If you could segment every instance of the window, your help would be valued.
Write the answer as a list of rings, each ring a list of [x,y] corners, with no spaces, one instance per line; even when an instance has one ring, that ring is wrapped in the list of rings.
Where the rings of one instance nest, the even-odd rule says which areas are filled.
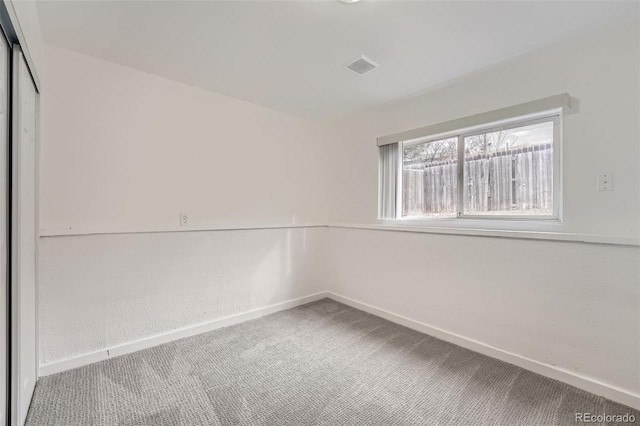
[[[552,110],[510,118],[439,133],[433,136],[426,135],[380,145],[380,218],[385,219],[470,219],[516,219],[539,220],[559,219],[560,126],[562,110],[558,108]],[[441,128],[442,124],[424,129]],[[413,137],[419,130],[408,132]]]
[[[458,137],[444,139],[403,144],[402,173],[402,206],[401,217],[457,217],[458,171]]]

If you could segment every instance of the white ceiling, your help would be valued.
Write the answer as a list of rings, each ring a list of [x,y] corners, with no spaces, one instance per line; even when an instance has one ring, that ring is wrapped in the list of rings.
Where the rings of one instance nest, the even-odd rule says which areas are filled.
[[[638,3],[558,1],[548,2],[367,1],[349,5],[331,1],[122,1],[46,1],[38,4],[45,42],[312,120],[325,121],[337,118],[389,100],[408,95],[455,77],[596,27],[628,19],[638,19]],[[365,75],[359,75],[345,68],[346,63],[363,53],[381,66]]]

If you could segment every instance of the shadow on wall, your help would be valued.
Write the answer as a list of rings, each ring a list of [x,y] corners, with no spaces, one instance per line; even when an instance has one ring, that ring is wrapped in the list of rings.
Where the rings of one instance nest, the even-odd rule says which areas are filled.
[[[290,299],[290,294],[297,294],[296,287],[312,278],[308,273],[308,269],[313,267],[312,262],[308,257],[307,248],[307,237],[309,229],[291,229],[285,229],[270,243],[271,247],[263,253],[263,258],[257,264],[251,278],[254,285],[248,297],[254,305],[259,306],[270,305]],[[305,293],[295,297],[303,296],[309,293]],[[322,291],[322,287],[315,291]]]
[[[244,312],[312,294],[324,289],[317,266],[320,256],[316,256],[321,239],[321,228],[292,228],[253,230],[73,236],[41,238],[40,244],[40,281],[39,285],[40,363],[48,363],[181,328]]]

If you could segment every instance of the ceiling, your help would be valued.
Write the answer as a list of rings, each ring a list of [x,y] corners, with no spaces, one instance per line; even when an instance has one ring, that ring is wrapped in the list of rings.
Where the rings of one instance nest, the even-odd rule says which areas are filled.
[[[363,1],[351,5],[329,1],[75,1],[68,2],[40,1],[38,6],[45,42],[311,120],[329,121],[393,99],[409,95],[450,79],[599,26],[638,18],[638,2],[522,1],[501,2],[417,1]],[[366,75],[358,75],[344,67],[362,53],[381,65]]]

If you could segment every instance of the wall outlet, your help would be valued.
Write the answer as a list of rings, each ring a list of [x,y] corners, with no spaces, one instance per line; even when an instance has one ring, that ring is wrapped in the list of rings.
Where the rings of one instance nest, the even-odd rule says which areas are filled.
[[[609,172],[603,172],[599,174],[598,175],[597,179],[598,185],[598,191],[612,191],[613,189],[613,174]]]
[[[180,213],[180,226],[188,226],[188,215],[183,213]]]

